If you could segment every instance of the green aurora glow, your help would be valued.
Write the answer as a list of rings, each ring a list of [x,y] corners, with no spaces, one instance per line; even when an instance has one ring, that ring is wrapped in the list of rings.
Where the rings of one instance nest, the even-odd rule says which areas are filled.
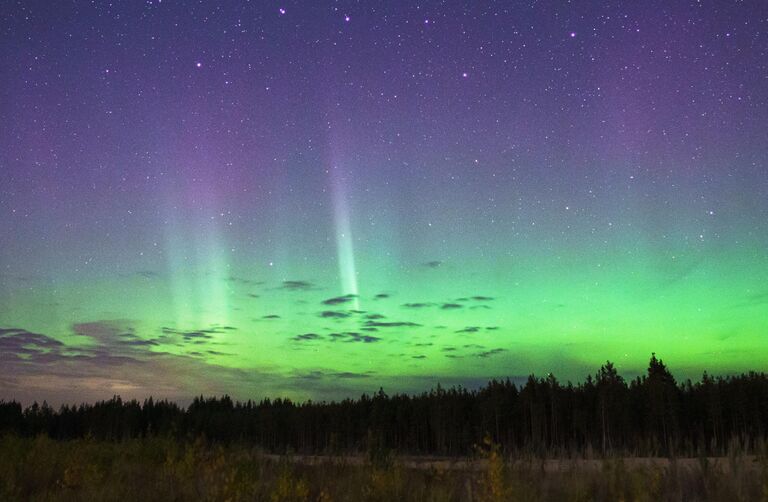
[[[0,40],[0,331],[0,398],[71,401],[152,395],[185,400],[198,393],[228,393],[241,399],[281,394],[303,399],[338,398],[377,390],[418,392],[438,383],[474,386],[489,378],[553,373],[562,380],[579,380],[610,358],[626,377],[643,373],[651,352],[661,355],[678,377],[768,369],[768,92],[764,77],[768,36],[756,19],[768,19],[764,6],[612,6],[551,6],[557,13],[516,10],[498,12],[482,2],[471,8],[355,7],[348,21],[321,1],[281,13],[269,6],[243,6],[243,12],[177,3],[55,7],[33,4],[9,11]]]

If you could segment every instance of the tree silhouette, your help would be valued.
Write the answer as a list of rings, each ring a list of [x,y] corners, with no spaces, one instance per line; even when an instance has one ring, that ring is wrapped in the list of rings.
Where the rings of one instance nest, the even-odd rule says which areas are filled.
[[[626,384],[611,362],[607,361],[599,370],[595,378],[598,400],[598,409],[602,451],[606,454],[613,446],[612,434],[621,432],[625,405],[623,401]]]

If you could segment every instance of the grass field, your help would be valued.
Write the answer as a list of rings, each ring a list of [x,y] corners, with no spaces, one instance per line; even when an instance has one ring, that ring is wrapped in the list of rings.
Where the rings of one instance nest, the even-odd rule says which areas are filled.
[[[768,500],[768,460],[763,456],[734,455],[715,459],[642,459],[632,458],[590,459],[578,458],[566,459],[504,458],[492,444],[478,449],[478,457],[469,459],[401,457],[386,455],[319,457],[267,455],[242,445],[211,445],[199,440],[187,443],[158,438],[119,442],[73,441],[61,442],[42,437],[31,439],[8,436],[0,439],[0,500],[23,501],[163,500],[228,501],[249,500],[280,501],[504,501],[602,501],[687,501],[706,500],[741,501]]]

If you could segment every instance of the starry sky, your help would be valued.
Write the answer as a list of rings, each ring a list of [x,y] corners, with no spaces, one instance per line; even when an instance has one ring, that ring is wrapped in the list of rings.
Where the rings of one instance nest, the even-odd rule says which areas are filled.
[[[493,377],[523,378],[532,373],[579,381],[609,358],[626,377],[643,372],[651,352],[661,355],[678,377],[768,369],[768,30],[768,3],[759,1],[533,2],[154,1],[132,2],[16,1],[0,5],[0,398],[57,402],[154,395],[184,401],[195,395],[228,393],[242,399],[281,395],[299,399],[333,399],[378,390],[416,392],[441,384],[475,386]]]

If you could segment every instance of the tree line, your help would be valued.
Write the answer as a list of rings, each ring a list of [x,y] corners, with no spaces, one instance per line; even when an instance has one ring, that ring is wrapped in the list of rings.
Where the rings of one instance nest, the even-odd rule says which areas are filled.
[[[147,437],[198,438],[224,442],[242,441],[274,453],[345,453],[377,450],[413,454],[468,455],[488,437],[510,454],[570,455],[584,453],[634,455],[722,455],[734,447],[749,452],[765,447],[768,428],[768,375],[757,372],[714,378],[705,373],[700,381],[677,382],[664,363],[653,354],[645,375],[626,381],[609,361],[581,383],[561,383],[551,374],[542,379],[531,375],[522,386],[507,380],[492,380],[479,390],[441,387],[416,395],[378,393],[335,402],[294,402],[288,399],[237,402],[228,397],[196,397],[186,409],[166,400],[124,401],[119,397],[91,404],[63,405],[57,410],[37,402],[24,409],[18,402],[0,401],[0,432],[29,436],[43,435],[62,440],[82,438],[113,440]]]

